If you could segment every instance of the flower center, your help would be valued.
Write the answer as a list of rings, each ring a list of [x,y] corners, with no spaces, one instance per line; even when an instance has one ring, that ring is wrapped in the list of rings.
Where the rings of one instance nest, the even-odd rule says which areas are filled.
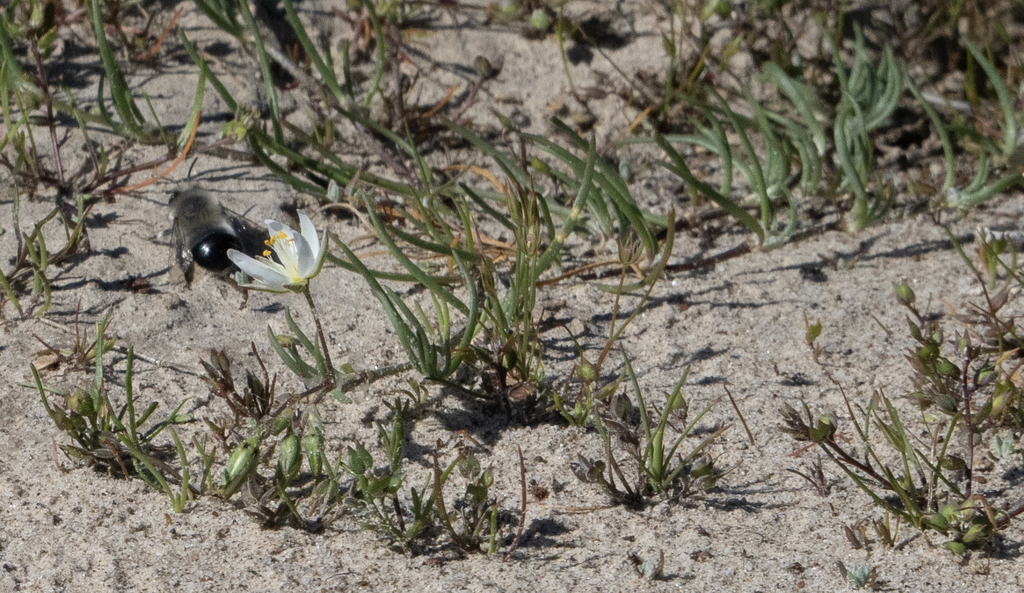
[[[289,238],[284,231],[281,231],[264,242],[266,245],[276,250],[281,250],[277,243],[291,243],[295,240]],[[269,257],[272,252],[268,249],[263,252],[263,257]]]

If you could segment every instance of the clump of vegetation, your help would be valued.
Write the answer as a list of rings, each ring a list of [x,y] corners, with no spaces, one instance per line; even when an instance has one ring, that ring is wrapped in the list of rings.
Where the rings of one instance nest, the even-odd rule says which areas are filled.
[[[177,168],[191,148],[197,129],[205,82],[200,75],[190,116],[180,135],[174,138],[160,121],[148,97],[142,93],[150,118],[145,117],[105,34],[107,25],[119,32],[121,41],[135,60],[147,60],[157,55],[168,30],[157,39],[149,31],[152,20],[141,30],[125,26],[122,3],[79,2],[76,10],[64,10],[62,2],[32,0],[11,3],[0,12],[0,110],[5,126],[0,143],[0,163],[14,179],[13,218],[18,248],[10,269],[0,271],[0,314],[5,303],[13,305],[19,314],[45,315],[51,304],[50,270],[77,254],[92,254],[85,221],[97,203],[152,184]],[[111,113],[104,83],[100,84],[96,105],[91,109],[80,107],[72,93],[53,71],[58,70],[53,53],[59,38],[84,24],[95,42],[113,109]],[[139,143],[165,145],[168,155],[134,167],[121,167],[125,146],[104,146],[91,140],[89,125]],[[55,208],[24,233],[19,216],[20,201],[45,189],[55,191]],[[58,115],[73,118],[84,141],[87,157],[71,172],[62,149],[66,134],[58,129]],[[50,226],[63,226],[65,240],[59,248],[46,244],[44,237]],[[37,144],[33,128],[41,121],[49,137],[49,151]],[[145,181],[129,185],[127,181],[138,172],[154,170],[158,172]],[[31,61],[27,66],[18,62],[18,49],[26,52]],[[31,301],[23,308],[19,297],[28,292]],[[160,172],[157,167],[170,163]],[[42,111],[41,119],[33,114]]]
[[[714,429],[684,455],[680,448],[686,438],[695,435],[695,427],[713,406],[714,401],[690,419],[688,402],[682,392],[687,374],[682,377],[660,410],[646,402],[630,362],[625,358],[625,371],[637,401],[635,408],[627,393],[614,391],[607,402],[603,402],[597,422],[605,450],[605,460],[592,460],[580,456],[572,471],[584,482],[597,483],[615,502],[638,505],[652,497],[670,495],[675,498],[685,497],[693,492],[711,489],[726,472],[717,467],[707,448],[730,428],[726,426]],[[638,426],[634,422],[634,415],[640,416]]]
[[[302,328],[286,309],[287,332],[267,331],[267,344],[250,346],[256,368],[239,371],[224,347],[211,348],[201,370],[216,413],[197,428],[181,404],[158,422],[154,403],[138,413],[133,377],[136,355],[128,348],[122,389],[111,382],[109,316],[68,348],[46,345],[48,360],[93,372],[89,386],[64,392],[46,386],[34,366],[35,387],[50,418],[71,442],[61,448],[73,460],[152,485],[181,513],[199,495],[233,501],[267,528],[287,525],[311,531],[350,517],[400,550],[513,555],[525,530],[528,469],[520,451],[518,468],[487,466],[478,448],[428,447],[431,463],[412,468],[407,445],[434,392],[481,400],[503,411],[509,423],[549,422],[587,428],[604,449],[599,459],[580,456],[571,471],[619,504],[636,506],[712,490],[726,473],[712,452],[731,425],[702,425],[718,399],[694,411],[684,391],[688,370],[662,402],[643,390],[622,342],[672,261],[677,230],[723,216],[755,238],[732,255],[777,247],[831,227],[858,232],[901,210],[923,208],[961,213],[1021,184],[1019,96],[1014,96],[1012,66],[991,49],[1000,43],[980,20],[990,3],[970,2],[951,8],[925,2],[920,29],[896,19],[899,43],[876,50],[863,28],[847,26],[845,8],[820,13],[818,56],[802,56],[778,3],[752,3],[745,12],[722,2],[667,2],[666,71],[633,77],[619,94],[641,113],[621,136],[646,146],[689,192],[689,207],[709,214],[677,220],[675,206],[648,212],[634,196],[627,162],[615,163],[585,122],[551,118],[551,135],[527,134],[499,114],[506,135],[500,138],[465,115],[501,72],[502,61],[477,55],[465,92],[428,105],[409,105],[417,81],[402,70],[410,24],[428,22],[431,6],[402,0],[352,1],[336,12],[357,34],[335,47],[310,34],[291,0],[284,0],[273,31],[245,0],[197,0],[196,8],[254,59],[262,74],[265,105],[245,105],[231,93],[185,31],[169,35],[180,9],[158,36],[154,18],[132,27],[138,5],[123,2],[20,0],[0,10],[0,163],[18,183],[12,207],[17,249],[0,273],[0,314],[8,303],[22,316],[49,311],[53,267],[90,250],[86,220],[97,205],[165,178],[191,153],[244,144],[256,163],[329,211],[351,213],[369,230],[390,261],[376,266],[340,239],[318,233],[302,212],[299,232],[280,224],[264,258],[248,259],[234,280],[241,288],[302,295],[313,322]],[[1016,320],[1003,311],[1022,285],[1008,240],[981,241],[983,303],[952,315],[963,327],[953,334],[902,282],[895,287],[915,346],[908,356],[922,418],[913,420],[881,389],[863,407],[845,399],[858,447],[839,439],[839,415],[785,406],[783,431],[818,448],[887,515],[871,523],[882,541],[893,546],[901,524],[941,534],[955,554],[982,547],[1024,510],[976,490],[978,450],[987,442],[1001,458],[1014,453],[1012,431],[1024,428]],[[310,287],[326,262],[363,280],[384,311],[408,362],[391,368],[360,371],[332,359],[325,329]],[[607,333],[593,349],[574,340],[577,354],[562,368],[552,362],[540,321],[544,290],[590,274],[613,299]],[[119,57],[150,66],[167,40],[178,42],[197,70],[196,98],[186,122],[162,122],[145,90],[130,87]],[[900,109],[909,111],[940,139],[945,177],[940,187],[921,182],[904,193],[881,163],[879,144]],[[488,6],[485,26],[514,26],[539,43],[556,38],[574,97],[586,105],[570,74],[565,39],[603,51],[593,26],[567,17],[570,2],[510,0]],[[352,389],[391,374],[405,374],[411,389],[389,402],[373,442],[341,443],[320,418],[326,405],[349,403]],[[964,87],[973,120],[935,100],[909,69],[914,46],[950,38],[967,65]],[[104,73],[94,105],[81,107],[55,74],[53,47],[71,29],[91,44]],[[207,82],[231,113],[217,140],[196,142]],[[72,173],[57,122],[60,114],[74,118],[87,156]],[[18,214],[22,195],[54,193],[53,210],[23,232]],[[341,131],[380,159],[370,171],[338,156]],[[305,90],[304,125],[284,112],[278,99],[289,85]],[[163,145],[167,155],[142,165],[121,166],[128,149],[138,144]],[[741,51],[754,55],[758,81],[739,83],[729,64]],[[598,237],[616,256],[568,263]],[[801,475],[824,497],[830,490],[820,460]],[[664,577],[664,553],[658,562],[629,558],[645,579]],[[873,584],[875,570],[864,566],[841,571],[857,588]],[[502,479],[522,486],[516,509],[494,493]],[[470,157],[438,167],[432,154],[450,144]],[[818,363],[821,325],[805,319],[807,343]],[[90,139],[96,128],[128,142],[105,146]],[[730,26],[730,38],[717,56],[711,39]],[[966,158],[977,171],[970,180],[957,177]],[[56,226],[63,229],[62,246],[46,245]],[[50,148],[36,145],[35,128],[48,132]],[[155,169],[156,175],[132,184],[134,174]],[[631,315],[621,314],[625,298],[634,299]],[[264,360],[268,346],[281,362]],[[436,10],[463,10],[445,1]],[[184,442],[178,429],[196,432]]]
[[[1024,510],[1024,506],[1009,507],[975,491],[975,484],[984,480],[975,472],[981,444],[992,441],[1001,457],[1007,448],[997,433],[1006,428],[1020,429],[1022,417],[1021,392],[1019,384],[1018,329],[1014,319],[1002,313],[1014,286],[1020,286],[1015,268],[999,258],[1008,245],[1004,239],[994,244],[983,240],[978,248],[987,269],[1007,271],[998,290],[991,292],[987,280],[964,254],[983,291],[984,303],[970,306],[966,313],[950,312],[963,328],[948,338],[939,317],[919,310],[914,290],[905,282],[895,284],[895,298],[906,310],[910,336],[917,344],[907,355],[916,389],[908,396],[923,413],[912,427],[883,391],[876,391],[865,409],[852,405],[843,392],[850,420],[864,452],[859,454],[836,439],[840,419],[833,413],[814,415],[805,404],[802,413],[787,404],[782,411],[784,423],[782,430],[797,440],[814,443],[886,513],[918,529],[935,531],[949,538],[945,547],[960,555],[984,545]],[[886,520],[883,541],[895,542]],[[924,430],[927,440],[914,436]]]
[[[97,325],[93,341],[77,341],[70,356],[82,360],[93,360],[94,380],[89,386],[64,393],[53,393],[43,385],[38,371],[32,367],[35,384],[43,405],[58,429],[67,434],[76,444],[61,447],[68,457],[93,466],[103,466],[112,471],[118,468],[124,477],[136,476],[169,497],[176,512],[181,512],[187,502],[203,490],[191,484],[183,446],[172,424],[187,422],[189,418],[181,413],[184,401],[164,419],[142,430],[158,407],[154,401],[141,412],[137,412],[133,384],[134,352],[129,348],[124,379],[124,402],[119,406],[114,404],[105,376],[106,371],[104,357],[112,345],[112,338],[106,334],[110,313]],[[174,446],[158,445],[155,440],[166,428],[171,433]],[[213,458],[204,458],[203,480],[209,479]],[[176,452],[182,462],[180,470],[175,469],[167,462]]]

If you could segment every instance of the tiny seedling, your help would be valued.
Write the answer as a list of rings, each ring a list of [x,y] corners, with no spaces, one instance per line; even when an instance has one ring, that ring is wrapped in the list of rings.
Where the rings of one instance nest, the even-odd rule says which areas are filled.
[[[399,496],[405,480],[401,465],[406,431],[405,427],[410,409],[408,404],[397,398],[391,407],[392,419],[390,427],[378,422],[378,444],[384,452],[388,464],[381,466],[375,465],[372,455],[362,444],[347,448],[346,459],[341,462],[341,468],[353,480],[345,497],[344,506],[354,512],[365,527],[379,533],[392,544],[412,551],[420,547],[418,540],[425,536],[434,522],[435,493],[430,479],[421,489],[409,488],[409,499],[404,500]]]
[[[837,561],[836,566],[843,578],[847,579],[854,588],[859,589],[867,587],[873,588],[877,577],[876,569],[869,565],[852,565],[848,567],[841,561]]]
[[[434,456],[434,473],[433,492],[439,524],[458,548],[465,552],[478,552],[485,551],[489,556],[497,552],[501,544],[499,525],[499,508],[496,500],[489,492],[494,483],[494,468],[483,469],[477,458],[472,453],[460,454],[443,472],[436,456]],[[450,511],[444,496],[444,485],[450,478],[455,468],[466,481],[465,491]]]
[[[822,325],[820,320],[811,324],[805,312],[804,317],[805,325],[806,329],[805,340],[812,353],[815,363],[819,363],[819,358],[821,351],[821,346],[816,341],[822,332]]]

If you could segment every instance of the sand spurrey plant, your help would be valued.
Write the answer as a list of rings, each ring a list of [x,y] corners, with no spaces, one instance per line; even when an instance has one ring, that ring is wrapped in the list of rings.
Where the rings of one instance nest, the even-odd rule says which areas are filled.
[[[990,437],[1003,426],[1020,426],[1021,400],[1017,376],[1019,364],[1010,362],[1018,345],[1016,323],[1000,313],[1009,298],[1009,289],[990,294],[983,274],[975,270],[977,282],[983,289],[985,304],[971,307],[972,314],[955,314],[964,329],[948,339],[938,319],[919,310],[915,293],[907,282],[894,284],[895,299],[906,309],[910,336],[917,344],[906,356],[911,368],[915,390],[908,396],[923,412],[914,426],[881,389],[873,394],[865,410],[853,406],[840,386],[857,437],[862,442],[863,454],[840,443],[836,436],[841,424],[836,413],[814,414],[805,403],[802,413],[788,404],[782,409],[783,431],[797,440],[816,444],[881,510],[922,531],[933,530],[949,538],[946,548],[960,555],[985,544],[998,532],[1005,529],[1013,518],[1024,513],[1024,505],[1007,501],[999,504],[974,489],[985,480],[975,472],[980,445],[990,441],[998,446],[1000,442]],[[915,436],[919,429],[927,436],[925,440]],[[974,267],[963,252],[965,262]]]

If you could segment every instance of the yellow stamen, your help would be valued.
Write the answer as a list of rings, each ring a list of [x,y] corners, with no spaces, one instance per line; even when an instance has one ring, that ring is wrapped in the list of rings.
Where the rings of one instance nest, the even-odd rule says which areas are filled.
[[[272,247],[279,241],[286,240],[291,242],[291,239],[289,239],[287,234],[283,231],[278,231],[280,232],[265,241],[265,244]]]

